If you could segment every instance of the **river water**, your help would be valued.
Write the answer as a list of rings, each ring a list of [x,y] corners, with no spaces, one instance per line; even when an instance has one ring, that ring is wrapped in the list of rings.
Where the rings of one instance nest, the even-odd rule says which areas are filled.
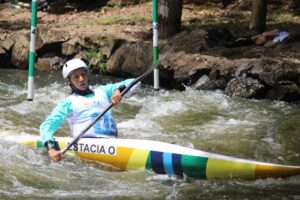
[[[62,162],[56,163],[51,161],[45,152],[27,147],[16,143],[8,139],[12,137],[25,137],[39,135],[38,129],[39,125],[57,103],[69,94],[69,87],[64,84],[60,73],[36,73],[35,82],[34,101],[27,102],[27,71],[8,69],[1,69],[0,88],[0,155],[0,199],[296,199],[300,199],[300,176],[283,179],[250,180],[232,179],[206,180],[185,179],[175,178],[144,171],[131,171],[121,172],[104,165],[86,162],[76,158],[66,157]],[[250,100],[235,98],[229,98],[220,91],[199,91],[189,88],[182,92],[161,90],[157,92],[146,86],[142,86],[141,90],[136,94],[122,101],[120,105],[113,107],[113,112],[118,122],[119,138],[136,138],[162,141],[192,147],[206,151],[235,157],[281,164],[300,165],[300,105],[282,102],[265,100]],[[118,81],[114,77],[92,76],[90,84],[95,85]],[[66,122],[55,136],[68,136],[69,128]]]

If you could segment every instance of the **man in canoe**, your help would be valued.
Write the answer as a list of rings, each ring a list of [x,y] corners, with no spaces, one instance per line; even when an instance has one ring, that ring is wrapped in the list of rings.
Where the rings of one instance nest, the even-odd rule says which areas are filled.
[[[88,82],[87,65],[80,59],[72,59],[65,63],[62,71],[63,77],[70,86],[71,88],[71,94],[65,99],[58,104],[40,126],[40,132],[43,143],[48,150],[49,156],[55,161],[60,161],[63,157],[63,153],[58,149],[54,138],[54,134],[65,120],[67,118],[73,137],[76,137],[82,130],[93,122],[101,112],[111,104],[115,105],[121,102],[122,97],[121,94],[121,90],[128,86],[135,79],[129,79],[113,84],[109,84],[95,88],[94,90],[89,87]],[[116,138],[118,134],[117,129],[116,122],[112,114],[111,110],[109,110],[90,128],[84,133],[83,137],[104,138]],[[138,84],[131,88],[129,92],[137,89],[140,84],[139,82]]]

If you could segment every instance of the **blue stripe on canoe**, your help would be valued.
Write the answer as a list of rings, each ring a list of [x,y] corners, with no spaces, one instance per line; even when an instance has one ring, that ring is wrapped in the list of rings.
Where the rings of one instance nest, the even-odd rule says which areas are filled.
[[[163,154],[162,152],[152,151],[151,152],[151,163],[153,171],[158,174],[166,174],[164,167],[163,160]]]
[[[173,168],[172,159],[172,154],[170,153],[163,153],[163,160],[164,168],[167,174],[170,175],[175,175]]]
[[[183,176],[182,161],[181,163],[182,156],[179,154],[172,154],[172,162],[174,173],[179,176]]]

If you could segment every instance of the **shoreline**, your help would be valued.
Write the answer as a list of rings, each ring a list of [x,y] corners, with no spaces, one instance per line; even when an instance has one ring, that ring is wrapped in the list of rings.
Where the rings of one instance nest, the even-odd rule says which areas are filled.
[[[215,35],[227,34],[234,39],[241,35],[235,35],[237,30],[231,25],[226,26],[202,27],[191,29],[186,26],[187,21],[198,15],[190,16],[185,12],[191,12],[191,8],[186,4],[183,16],[183,30],[168,40],[159,40],[159,46],[160,52],[164,52],[169,46],[175,44],[176,48],[169,58],[162,62],[160,69],[161,88],[184,90],[184,84],[202,90],[211,90],[222,89],[227,95],[245,98],[262,98],[292,102],[300,101],[300,35],[290,24],[282,30],[290,32],[290,36],[285,40],[273,46],[255,45],[245,45],[232,48],[224,47],[224,42],[229,42]],[[135,6],[130,6],[119,9],[110,8],[103,12],[90,11],[72,12],[58,15],[42,12],[38,13],[36,60],[35,66],[36,70],[45,71],[60,70],[65,61],[73,57],[78,57],[88,61],[92,73],[102,73],[120,77],[132,76],[137,77],[152,64],[152,32],[146,24],[150,24],[152,20],[148,17],[140,17],[139,20],[131,21],[126,17],[132,13],[142,15],[145,11],[149,12],[151,8],[149,2]],[[5,8],[7,15],[16,17],[9,17],[5,22],[7,28],[1,28],[0,48],[1,66],[15,65],[22,69],[28,68],[29,40],[29,29],[24,29],[28,24],[30,17],[27,9],[22,9]],[[99,21],[113,18],[120,15],[124,16],[114,23]],[[147,79],[147,84],[152,84],[152,80]],[[3,8],[0,15],[4,17]],[[274,29],[277,27],[273,25],[269,27]],[[241,27],[245,26],[242,22]]]

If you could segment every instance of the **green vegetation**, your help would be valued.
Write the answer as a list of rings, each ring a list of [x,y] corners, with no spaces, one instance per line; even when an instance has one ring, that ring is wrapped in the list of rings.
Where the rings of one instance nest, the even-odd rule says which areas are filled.
[[[295,19],[293,14],[289,12],[284,12],[286,13],[280,12],[269,12],[267,16],[267,20],[275,23],[288,23],[286,24],[293,23],[299,23],[298,19]]]
[[[87,19],[82,22],[88,25],[104,25],[117,24],[131,22],[137,22],[135,23],[143,22],[151,20],[151,15],[140,15],[136,14],[136,15],[125,16],[115,15],[104,17],[100,17],[96,19]]]
[[[107,61],[106,55],[105,57],[100,50],[93,49],[90,49],[83,51],[84,58],[88,60],[89,62],[89,68],[94,71],[95,70],[100,72],[98,73],[105,73],[106,69],[106,65]]]

